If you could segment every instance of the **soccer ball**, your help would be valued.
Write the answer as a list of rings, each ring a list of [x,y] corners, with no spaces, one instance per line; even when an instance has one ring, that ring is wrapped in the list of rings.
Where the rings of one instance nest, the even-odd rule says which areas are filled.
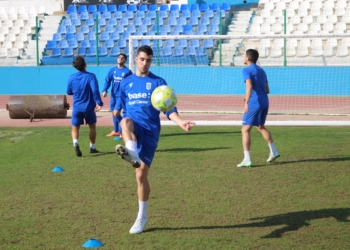
[[[154,89],[154,90],[151,97],[151,101],[154,108],[159,111],[163,112],[167,112],[174,108],[177,102],[177,97],[175,91],[170,87],[166,85],[162,85]]]

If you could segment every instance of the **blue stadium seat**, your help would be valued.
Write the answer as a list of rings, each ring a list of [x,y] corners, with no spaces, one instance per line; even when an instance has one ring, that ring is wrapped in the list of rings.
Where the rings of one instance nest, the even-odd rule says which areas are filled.
[[[88,8],[88,12],[91,14],[97,11],[98,11],[97,5],[91,4],[93,5],[89,5]]]
[[[170,47],[164,46],[160,51],[160,56],[164,56],[167,57],[172,56],[172,48]]]
[[[73,12],[69,13],[69,18],[73,20],[74,19],[78,19],[78,13],[76,12]]]
[[[118,24],[117,19],[115,18],[110,18],[108,21],[108,25],[110,25],[114,27]]]
[[[202,3],[200,6],[200,10],[201,12],[205,12],[205,11],[210,9],[210,7],[208,3]]]
[[[71,26],[67,26],[66,34],[67,33],[76,33],[76,27],[73,25],[69,25]]]
[[[211,9],[207,10],[206,9],[204,16],[210,19],[212,19],[214,17],[214,13],[213,10],[209,10]]]
[[[168,12],[163,10],[164,11],[159,11],[159,18],[166,19],[168,18]]]
[[[162,32],[166,32],[168,35],[171,31],[171,29],[170,25],[162,25],[160,31]]]
[[[139,41],[137,40],[132,40],[132,44],[133,48],[138,48],[139,46]]]
[[[120,25],[126,26],[129,25],[129,21],[128,18],[123,17],[123,18],[120,19]]]
[[[161,4],[159,10],[160,11],[164,11],[169,12],[169,8],[167,4]]]
[[[194,35],[194,32],[191,30],[187,30],[189,31],[184,31],[183,34],[186,35]]]
[[[71,48],[65,48],[63,53],[62,56],[63,57],[67,58],[72,57],[73,57],[74,53],[73,48],[69,47]]]
[[[136,36],[142,36],[146,33],[145,32],[137,31],[133,34]]]
[[[109,56],[114,57],[120,56],[118,55],[122,52],[120,52],[120,48],[118,47],[115,47],[111,48],[111,50]]]
[[[220,9],[226,11],[226,12],[230,11],[231,7],[229,3],[223,3],[222,2],[221,7]]]
[[[80,13],[80,20],[82,20],[83,21],[88,19],[89,17],[89,13],[87,11],[83,11],[85,12]]]
[[[135,4],[129,4],[127,8],[128,11],[135,12],[137,11],[137,5]]]
[[[191,16],[194,17],[200,18],[201,16],[201,12],[198,10],[194,10],[191,12]]]
[[[85,21],[85,25],[92,26],[96,25],[95,24],[95,20],[93,18],[89,18]]]
[[[93,32],[89,32],[87,35],[87,40],[93,41],[91,40],[96,40],[96,33]]]
[[[221,20],[220,17],[215,16],[212,20],[212,25],[220,25]]]
[[[130,32],[126,31],[122,34],[122,39],[126,40],[127,41],[128,41],[131,34]]]
[[[187,48],[188,45],[186,44],[188,43],[187,40],[181,39],[179,39],[177,43],[177,45],[178,47]]]
[[[80,41],[84,40],[84,34],[80,32],[78,32],[75,34],[75,38],[78,42],[82,42]]]
[[[155,34],[155,32],[153,31],[148,31],[147,33],[146,31],[146,36],[154,36]]]
[[[204,48],[207,49],[212,49],[214,46],[214,40],[212,39],[205,39],[203,45]]]
[[[187,47],[185,55],[188,56],[195,56],[196,55],[196,51],[194,47],[190,46],[188,47]]]
[[[190,11],[192,12],[196,10],[199,10],[199,5],[197,4],[191,4],[190,7]]]
[[[125,39],[120,39],[119,41],[118,39],[117,45],[119,48],[123,48],[127,47],[127,43]]]
[[[170,17],[174,17],[179,18],[180,16],[180,15],[179,11],[171,11],[170,13]]]
[[[221,18],[225,18],[226,17],[226,13],[225,10],[219,10],[218,12],[217,10],[215,17],[219,18],[220,16],[220,12],[221,14]]]
[[[78,41],[75,39],[70,40],[68,41],[69,45],[69,48],[76,49],[79,47]]]
[[[218,32],[213,31],[209,30],[207,33],[207,35],[217,35]]]
[[[88,40],[82,40],[80,46],[80,48],[89,48],[91,45],[90,41]]]
[[[101,17],[101,18],[98,19],[98,25],[102,27],[106,26],[107,22],[106,19]]]
[[[66,35],[65,39],[69,41],[74,39],[75,41],[75,33],[66,33]]]
[[[124,17],[130,20],[132,20],[134,17],[134,13],[131,11],[127,11],[126,10],[125,15]]]
[[[152,21],[151,18],[147,17],[146,16],[143,20],[143,25],[150,26],[152,25]]]
[[[186,25],[185,24],[183,31],[184,33],[188,31],[193,31],[193,29],[192,25],[188,25],[190,24]]]
[[[89,47],[91,48],[87,48],[86,56],[89,57],[95,57],[96,55],[96,47]]]
[[[170,35],[176,35],[176,36],[180,35],[180,32],[176,31],[174,31],[174,30],[170,32]]]
[[[197,32],[200,31],[204,33],[204,34],[208,31],[207,27],[208,26],[204,24],[200,24],[198,27]]]
[[[105,41],[109,39],[110,37],[110,33],[108,32],[101,32],[99,40],[101,41]]]
[[[138,17],[135,17],[133,20],[133,25],[137,27],[141,25],[142,25],[142,18]]]
[[[61,40],[62,40],[62,36],[61,33],[54,33],[53,35],[53,39],[52,40],[57,42]]]
[[[190,42],[190,46],[193,47],[199,47],[200,46],[200,42],[199,39],[191,39]]]
[[[158,25],[160,26],[164,24],[164,22],[162,18],[159,18],[158,21]],[[157,25],[157,20],[154,20],[154,25]]]
[[[209,32],[215,32],[216,35],[219,31],[219,26],[218,25],[214,25],[212,24],[209,29]]]
[[[92,17],[95,21],[96,19],[97,16],[99,20],[100,19],[102,15],[101,14],[99,11],[96,11],[92,13]]]
[[[109,11],[108,10],[108,6],[105,4],[100,4],[98,8],[98,11],[102,13]]]
[[[65,34],[67,30],[65,25],[60,25],[58,28],[57,33],[64,34]]]
[[[102,18],[106,18],[104,19],[108,20],[111,18],[112,18],[112,13],[110,11],[106,11],[102,13]]]
[[[120,39],[120,32],[115,32],[117,31],[113,32],[110,34],[110,39],[114,41],[116,41]]]
[[[212,3],[211,8],[213,11],[214,12],[218,11],[219,9],[220,11],[220,4],[218,3]]]
[[[124,50],[124,55],[125,53],[128,57],[129,55],[129,47],[125,47]]]
[[[77,14],[81,14],[82,12],[86,12],[87,10],[87,6],[85,5],[79,5],[78,8],[77,12],[79,13]]]
[[[48,40],[47,43],[46,48],[44,49],[48,50],[52,50],[53,48],[57,48],[57,41],[52,40]]]
[[[96,26],[92,26],[92,32],[95,33],[96,33]],[[98,26],[98,30],[97,31],[99,35],[101,31],[101,26]]]
[[[194,35],[204,35],[206,34],[202,31],[196,30],[198,31],[194,32]]]
[[[91,42],[90,40],[90,49],[92,47],[96,48],[96,44],[98,48],[99,46],[100,48],[100,43],[98,40],[98,44],[96,40],[92,40]]]
[[[209,25],[210,23],[210,19],[206,17],[202,17],[200,21],[200,24]]]
[[[187,4],[181,4],[180,8],[180,12],[182,12],[186,10],[189,10],[189,5]]]
[[[168,21],[168,23],[170,26],[174,26],[177,25],[178,21],[176,17],[170,17]]]
[[[151,41],[148,39],[142,39],[141,42],[141,46],[142,46],[146,45],[151,46]]]
[[[196,56],[201,57],[207,56],[206,50],[205,48],[201,46],[202,47],[199,47],[195,48],[195,50]]]
[[[89,26],[87,25],[81,25],[80,30],[80,32],[84,34],[88,34],[90,30],[89,31]]]
[[[198,26],[199,22],[197,17],[191,17],[189,23],[190,24],[193,26]]]
[[[127,30],[125,30],[131,34],[131,35],[135,33],[136,32],[136,28],[135,25],[130,24],[130,25],[127,26]]]
[[[156,4],[151,4],[149,7],[149,11],[153,11],[157,12],[158,10],[158,5]]]
[[[146,15],[144,11],[140,11],[140,10],[136,12],[136,18],[142,18],[140,19],[145,18]]]
[[[171,39],[172,40],[165,40],[165,46],[171,47],[171,48],[175,47],[175,40]]]
[[[181,25],[186,25],[187,23],[187,19],[184,17],[179,17],[178,20],[178,24]]]
[[[147,12],[148,10],[148,5],[146,4],[142,4],[140,5],[138,10],[141,11]]]
[[[67,10],[67,14],[69,14],[73,12],[77,12],[77,9],[75,5],[69,5]]]
[[[52,50],[52,54],[49,56],[54,58],[61,57],[62,51],[61,53],[61,48],[53,48]]]
[[[174,49],[174,55],[175,57],[179,57],[184,56],[184,54],[183,47],[179,47],[177,45]]]
[[[72,20],[69,18],[64,19],[62,21],[62,25],[68,26],[72,25]]]
[[[180,34],[184,33],[183,32],[183,26],[184,25],[179,24],[175,25],[173,30],[174,32],[178,32]]]
[[[105,47],[109,49],[114,47],[114,40],[110,39],[108,40],[106,40],[104,44]]]
[[[81,25],[81,20],[79,19],[71,19],[72,21],[72,25],[77,26],[75,27],[80,27]]]
[[[120,11],[116,11],[114,14],[114,18],[118,19],[116,20],[121,20],[123,17],[123,13]]]
[[[112,5],[108,5],[108,9],[107,7],[108,11],[110,11],[112,13],[116,12],[117,10],[117,6],[114,4],[110,4]]]
[[[108,55],[108,51],[106,47],[99,47],[98,49],[99,55],[100,57],[104,57]]]
[[[127,5],[123,4],[119,4],[121,5],[118,5],[118,11],[124,12],[123,13],[127,11]]]
[[[148,30],[147,26],[145,25],[141,25],[138,27],[138,31],[142,33],[143,34],[145,34]]]
[[[155,11],[151,11],[151,9],[148,13],[147,17],[151,19],[155,19],[157,14]]]
[[[86,55],[86,47],[79,47],[77,52],[77,56],[81,56],[85,57]]]
[[[115,28],[115,32],[118,32],[120,34],[124,32],[125,30],[124,26],[122,25],[117,25]]]
[[[170,12],[175,11],[179,11],[179,5],[177,4],[171,4],[170,7]]]
[[[110,33],[112,33],[114,30],[114,26],[109,24],[107,25],[106,26],[104,31]]]
[[[190,19],[191,15],[191,14],[190,10],[184,10],[182,13],[182,17],[187,18],[185,19]]]

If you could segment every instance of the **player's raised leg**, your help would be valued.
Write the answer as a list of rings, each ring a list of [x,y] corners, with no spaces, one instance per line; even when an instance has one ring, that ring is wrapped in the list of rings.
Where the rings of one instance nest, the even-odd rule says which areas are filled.
[[[262,135],[265,140],[268,144],[270,150],[270,154],[268,160],[267,158],[267,162],[271,162],[280,157],[280,155],[276,149],[276,148],[273,141],[271,134],[266,128],[264,125],[262,125],[257,127],[258,130]]]
[[[139,168],[135,169],[136,175],[136,179],[138,187],[137,189],[138,193],[139,210],[138,213],[136,220],[134,224],[131,228],[129,232],[131,233],[129,234],[138,234],[142,233],[145,226],[147,222],[147,213],[148,203],[150,192],[150,185],[148,181],[148,175],[149,167],[143,162],[141,162],[141,166]]]
[[[252,167],[252,164],[250,156],[250,151],[251,141],[250,132],[252,128],[252,126],[247,125],[243,125],[241,130],[242,136],[242,141],[244,152],[244,158],[242,162],[241,163],[236,166],[238,167]]]

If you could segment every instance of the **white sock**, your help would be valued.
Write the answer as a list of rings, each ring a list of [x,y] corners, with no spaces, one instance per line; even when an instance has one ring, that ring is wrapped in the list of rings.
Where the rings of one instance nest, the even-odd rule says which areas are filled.
[[[78,145],[78,139],[73,139],[73,146]]]
[[[90,143],[90,148],[95,149],[95,144]]]
[[[130,140],[128,141],[127,141],[125,145],[127,149],[129,149],[133,151],[137,152],[137,142],[135,141]]]
[[[138,214],[137,219],[142,219],[147,217],[147,211],[148,205],[148,201],[144,201],[144,202],[139,200],[139,210]]]
[[[244,151],[244,161],[246,162],[250,162],[251,161],[250,156],[250,151]]]
[[[269,144],[268,143],[270,150],[270,154],[276,155],[277,153],[277,151],[273,142]]]

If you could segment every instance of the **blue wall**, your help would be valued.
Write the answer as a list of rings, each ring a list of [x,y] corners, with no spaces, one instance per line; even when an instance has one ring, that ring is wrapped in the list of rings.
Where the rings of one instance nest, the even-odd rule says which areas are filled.
[[[266,67],[265,70],[268,76],[271,94],[294,95],[318,95],[341,96],[350,96],[350,67]],[[153,66],[151,69],[152,72],[166,79],[167,83],[175,89],[178,94],[245,94],[245,89],[241,74],[243,68],[237,67],[182,66],[174,67],[161,67]],[[70,74],[77,72],[72,66],[57,66],[55,67],[0,67],[1,82],[0,83],[0,95],[25,94],[65,94],[67,82]],[[87,70],[96,74],[102,91],[104,83],[104,79],[111,66],[88,66]]]

